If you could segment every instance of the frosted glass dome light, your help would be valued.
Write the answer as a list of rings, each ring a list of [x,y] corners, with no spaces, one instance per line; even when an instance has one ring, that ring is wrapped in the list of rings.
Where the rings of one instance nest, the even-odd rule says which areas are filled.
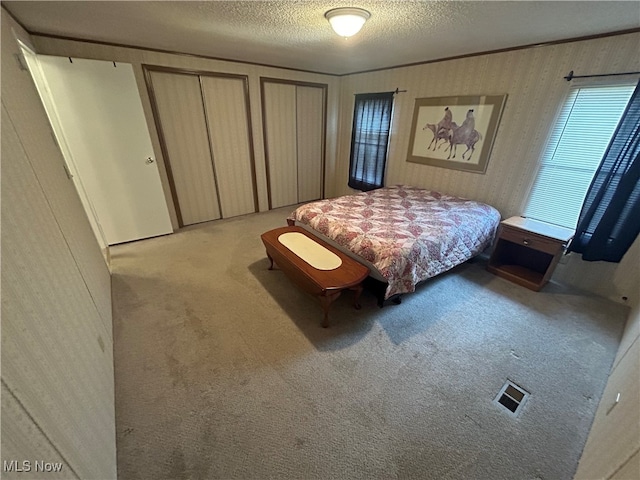
[[[347,7],[345,8],[337,8],[329,10],[325,13],[325,17],[329,22],[336,33],[341,36],[347,38],[352,36],[359,32],[364,24],[371,16],[369,12],[363,9]]]

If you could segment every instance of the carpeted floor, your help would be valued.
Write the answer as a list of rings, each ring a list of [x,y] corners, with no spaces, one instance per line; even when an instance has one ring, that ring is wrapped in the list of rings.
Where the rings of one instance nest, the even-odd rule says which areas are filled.
[[[551,283],[538,294],[487,273],[482,261],[467,263],[422,285],[415,294],[404,295],[402,304],[377,308],[374,296],[364,291],[361,310],[352,309],[352,292],[345,293],[332,307],[329,330],[320,328],[320,302],[295,288],[280,270],[270,271],[259,234],[282,225],[291,209],[284,209],[190,227],[173,235],[122,245],[112,249],[113,279],[118,470],[120,479],[572,479],[617,348],[627,311],[625,307]],[[507,379],[531,393],[517,418],[493,401]]]

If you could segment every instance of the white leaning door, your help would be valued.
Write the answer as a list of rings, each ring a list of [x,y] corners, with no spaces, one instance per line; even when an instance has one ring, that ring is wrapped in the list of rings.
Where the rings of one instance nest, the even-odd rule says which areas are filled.
[[[90,199],[109,245],[161,235],[173,232],[166,202],[132,66],[127,64],[84,59],[37,55],[58,120],[60,129],[72,158],[70,164],[75,168]]]

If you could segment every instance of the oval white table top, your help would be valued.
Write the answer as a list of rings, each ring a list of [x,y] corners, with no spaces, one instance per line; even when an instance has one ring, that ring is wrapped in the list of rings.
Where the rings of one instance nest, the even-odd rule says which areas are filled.
[[[311,266],[319,270],[332,270],[342,266],[342,260],[334,253],[330,251],[323,246],[317,243],[307,236],[301,233],[295,232],[289,232],[281,234],[278,238],[278,241]]]

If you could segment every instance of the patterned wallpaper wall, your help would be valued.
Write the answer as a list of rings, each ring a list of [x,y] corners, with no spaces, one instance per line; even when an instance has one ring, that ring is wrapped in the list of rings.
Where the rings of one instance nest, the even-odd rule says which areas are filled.
[[[191,70],[247,75],[249,84],[250,112],[255,153],[256,175],[259,205],[260,212],[268,209],[267,189],[260,92],[260,77],[268,77],[305,82],[328,84],[326,167],[326,176],[332,178],[335,160],[332,156],[336,150],[336,136],[340,77],[303,72],[243,63],[223,61],[193,56],[174,54],[76,41],[56,39],[34,35],[32,39],[38,53],[48,55],[70,56],[128,63],[133,65],[144,110],[165,191],[168,206],[174,228],[178,227],[177,217],[169,191],[169,186],[164,159],[163,159],[142,69],[142,64],[162,66]],[[244,114],[244,105],[239,109]]]
[[[576,75],[640,71],[640,32],[591,40],[546,46],[354,75],[343,77],[335,184],[327,191],[337,195],[350,192],[347,182],[354,94],[400,89],[408,92],[396,95],[389,153],[387,184],[406,183],[484,201],[497,207],[504,218],[521,213],[538,166],[538,161],[554,118],[570,86],[563,78],[573,69]],[[466,95],[484,95],[504,93],[508,96],[485,175],[406,162],[415,98]],[[638,266],[640,262],[640,241],[639,239],[620,265],[584,262],[572,255],[567,265],[560,265],[554,278],[561,279],[619,301],[626,295],[633,302],[638,302]]]
[[[640,33],[586,41],[534,48],[355,75],[344,77],[342,84],[339,149],[335,193],[340,194],[348,192],[347,179],[354,93],[360,93],[393,90],[397,87],[408,92],[398,94],[395,98],[387,177],[387,184],[404,182],[487,201],[499,209],[504,216],[518,214],[536,173],[540,152],[544,147],[551,124],[571,84],[562,78],[572,69],[577,74],[608,73],[640,70]],[[487,94],[507,94],[508,96],[487,169],[485,174],[471,173],[406,162],[415,98]]]
[[[575,75],[640,71],[640,32],[591,40],[539,47],[340,77],[327,76],[259,66],[33,36],[38,53],[121,61],[133,63],[149,125],[153,124],[140,64],[145,63],[177,67],[245,74],[249,76],[252,118],[260,209],[265,211],[267,202],[259,86],[259,75],[329,84],[325,179],[326,196],[330,197],[352,192],[347,185],[354,94],[400,89],[408,91],[396,96],[390,144],[387,184],[406,183],[484,201],[497,207],[504,218],[521,213],[536,172],[540,153],[544,147],[551,124],[570,84],[562,78],[574,69]],[[406,162],[415,98],[484,94],[508,94],[486,173],[482,174],[459,171]],[[625,295],[631,305],[640,301],[637,266],[640,262],[640,239],[620,264],[588,263],[570,255],[567,265],[560,265],[554,277],[618,301]],[[160,156],[156,132],[151,131],[154,147]],[[166,187],[166,177],[162,163],[158,161]],[[175,215],[170,204],[175,227]]]
[[[14,60],[20,51],[16,38],[29,44],[29,35],[1,7],[2,126],[2,356],[2,429],[1,440],[2,460],[25,459],[63,464],[62,473],[36,475],[63,478],[115,478],[117,474],[115,432],[111,279],[108,268],[73,184],[64,172],[62,155],[51,137],[48,119],[30,75]],[[6,477],[18,478],[23,475],[8,473]]]

